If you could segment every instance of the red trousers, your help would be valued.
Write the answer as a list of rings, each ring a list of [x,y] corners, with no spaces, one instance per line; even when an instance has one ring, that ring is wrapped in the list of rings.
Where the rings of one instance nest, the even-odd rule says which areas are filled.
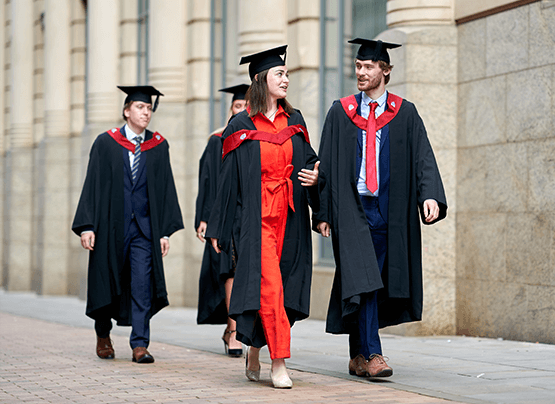
[[[289,206],[293,209],[292,196],[292,184],[290,179],[293,169],[291,164],[292,156],[292,145],[290,140],[281,145],[276,145],[260,141],[261,153],[262,202],[261,277],[261,297],[259,314],[261,318],[266,340],[269,348],[271,359],[290,357],[290,343],[291,339],[290,324],[285,311],[283,284],[281,276],[280,262]]]

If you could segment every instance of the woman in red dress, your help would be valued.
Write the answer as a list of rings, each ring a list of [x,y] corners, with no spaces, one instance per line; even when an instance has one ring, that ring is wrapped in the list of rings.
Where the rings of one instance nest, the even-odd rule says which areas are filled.
[[[250,347],[247,353],[246,375],[250,380],[258,381],[260,376],[259,350],[267,343],[272,361],[270,376],[275,388],[289,388],[293,386],[285,365],[285,359],[290,357],[291,327],[295,321],[306,318],[309,313],[310,290],[312,267],[312,252],[308,203],[317,211],[318,199],[317,184],[319,160],[311,147],[303,116],[285,100],[289,83],[287,68],[281,56],[285,53],[286,45],[242,58],[241,63],[250,63],[249,72],[252,83],[246,95],[248,108],[231,120],[223,135],[223,159],[217,196],[208,225],[206,237],[210,239],[216,251],[229,251],[232,235],[237,253],[237,263],[229,313],[237,322],[237,339]]]

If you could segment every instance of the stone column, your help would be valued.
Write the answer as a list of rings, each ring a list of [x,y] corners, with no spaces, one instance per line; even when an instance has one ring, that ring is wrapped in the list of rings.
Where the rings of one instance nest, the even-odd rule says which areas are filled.
[[[287,8],[288,2],[285,0],[271,1],[273,0],[243,0],[239,2],[239,26],[238,41],[240,44],[238,56],[243,56],[287,43]],[[248,68],[246,64],[242,68],[242,73],[248,75]],[[297,6],[305,10],[309,6]],[[312,0],[306,3],[313,4]]]
[[[192,229],[195,196],[192,191],[193,187],[188,185],[188,178],[193,177],[198,167],[193,157],[189,158],[196,128],[206,127],[207,110],[188,116],[186,121],[185,96],[186,92],[185,75],[185,66],[187,45],[186,38],[186,23],[187,7],[192,8],[195,15],[197,5],[192,5],[180,0],[167,0],[156,4],[155,8],[151,2],[149,18],[148,58],[149,62],[148,73],[148,82],[164,94],[150,124],[151,130],[160,132],[169,142],[172,167],[186,230],[178,232],[170,238],[170,251],[164,262],[169,298],[173,305],[197,306],[198,278],[200,264],[199,255]],[[188,81],[193,86],[207,83],[206,74],[201,73]],[[204,11],[205,4],[209,11],[209,1],[204,2],[194,2]],[[200,48],[195,39],[190,42],[191,46]],[[208,34],[203,27],[198,38]]]
[[[96,0],[87,3],[87,50],[88,54],[87,67],[87,123],[84,132],[82,148],[83,152],[83,163],[85,168],[88,161],[88,154],[93,141],[101,133],[117,125],[121,120],[122,96],[117,88],[119,76],[119,43],[118,39],[120,32],[119,28],[120,22],[119,13],[120,7],[115,6],[112,0]]]
[[[86,46],[86,22],[85,7],[81,0],[71,0],[71,48],[70,52],[71,56],[70,101],[70,165],[70,175],[69,208],[68,212],[71,225],[81,191],[82,183],[82,158],[81,151],[82,135],[85,125],[85,96]],[[86,284],[86,275],[87,255],[83,253],[79,238],[70,233],[69,238],[68,271],[67,290],[69,295],[80,295],[81,283]]]
[[[0,31],[0,116],[0,287],[4,287],[3,278],[4,267],[3,269],[4,243],[4,215],[3,211],[4,207],[4,199],[6,195],[4,187],[5,183],[5,169],[4,165],[5,161],[7,131],[5,129],[5,111],[5,65],[6,61],[5,56],[5,34],[6,20],[5,5],[0,3],[0,26],[3,27]]]
[[[388,90],[413,102],[423,120],[442,175],[449,207],[447,218],[434,226],[422,226],[424,297],[423,321],[390,328],[386,331],[407,334],[454,334],[456,330],[456,240],[455,235],[456,197],[457,137],[457,30],[454,24],[454,12],[451,0],[424,0],[416,2],[412,0],[389,0],[387,6],[387,22],[390,29],[377,36],[380,40],[403,44],[401,48],[390,51],[391,60],[394,67]]]
[[[119,38],[120,30],[119,5],[115,6],[112,0],[96,0],[87,2],[87,28],[86,107],[86,121],[81,138],[81,176],[78,188],[80,193],[86,171],[91,146],[98,135],[121,123],[122,99],[117,88],[119,76],[119,41],[114,38]],[[81,274],[80,296],[84,298],[86,294],[86,264],[88,255],[85,250],[81,249],[79,263]]]
[[[41,280],[38,285],[38,292],[42,294],[67,294],[69,239],[71,222],[69,209],[70,159],[71,150],[70,143],[70,44],[70,17],[71,9],[69,0],[45,0],[44,71],[44,138],[40,141],[38,154],[39,176],[37,183],[39,212],[38,221],[38,266]]]
[[[11,83],[9,140],[10,148],[6,156],[6,194],[4,210],[5,214],[5,229],[4,234],[6,238],[4,262],[4,269],[8,272],[5,277],[7,290],[29,290],[31,285],[31,260],[33,200],[33,153],[32,146],[33,134],[32,130],[33,120],[33,0],[22,0],[10,3],[11,9],[11,60],[10,79]]]

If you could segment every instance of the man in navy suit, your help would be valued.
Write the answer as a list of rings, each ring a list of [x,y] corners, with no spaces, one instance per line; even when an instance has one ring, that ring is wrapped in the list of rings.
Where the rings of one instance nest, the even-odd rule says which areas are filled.
[[[71,230],[81,237],[82,247],[90,251],[89,260],[87,302],[86,314],[95,320],[95,329],[97,336],[96,354],[103,359],[113,359],[115,354],[110,337],[113,317],[119,325],[131,325],[130,345],[133,351],[132,360],[138,363],[153,363],[154,359],[147,349],[150,338],[149,322],[151,317],[168,304],[162,261],[169,251],[169,236],[184,227],[170,164],[168,142],[158,133],[153,133],[146,129],[157,106],[161,93],[152,86],[118,87],[127,94],[123,109],[123,117],[126,123],[122,128],[114,128],[98,136],[92,147],[85,182]],[[156,102],[152,105],[152,96],[156,96]]]
[[[324,126],[320,146],[320,210],[313,215],[314,229],[327,238],[331,233],[336,269],[325,331],[332,333],[348,333],[350,352],[349,373],[361,376],[384,377],[391,376],[393,372],[384,360],[378,330],[386,326],[420,320],[422,311],[422,285],[420,215],[424,224],[432,224],[446,217],[447,206],[440,174],[423,124],[413,104],[387,91],[385,87],[389,81],[392,68],[387,50],[401,45],[358,38],[348,42],[361,45],[354,61],[359,93],[336,101],[329,110]]]

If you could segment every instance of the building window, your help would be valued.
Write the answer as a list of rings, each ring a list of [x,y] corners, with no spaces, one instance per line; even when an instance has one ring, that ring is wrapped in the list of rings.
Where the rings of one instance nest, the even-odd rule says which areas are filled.
[[[144,85],[148,84],[148,30],[149,0],[138,0],[138,31],[137,70],[137,85]]]
[[[386,18],[386,8],[387,0],[320,0],[321,9],[320,32],[321,43],[320,48],[320,85],[319,114],[320,128],[322,128],[325,117],[334,100],[357,92],[353,61],[358,47],[347,43],[350,39],[358,37],[372,39],[387,29]],[[321,238],[319,263],[333,263],[333,252],[330,238]]]

